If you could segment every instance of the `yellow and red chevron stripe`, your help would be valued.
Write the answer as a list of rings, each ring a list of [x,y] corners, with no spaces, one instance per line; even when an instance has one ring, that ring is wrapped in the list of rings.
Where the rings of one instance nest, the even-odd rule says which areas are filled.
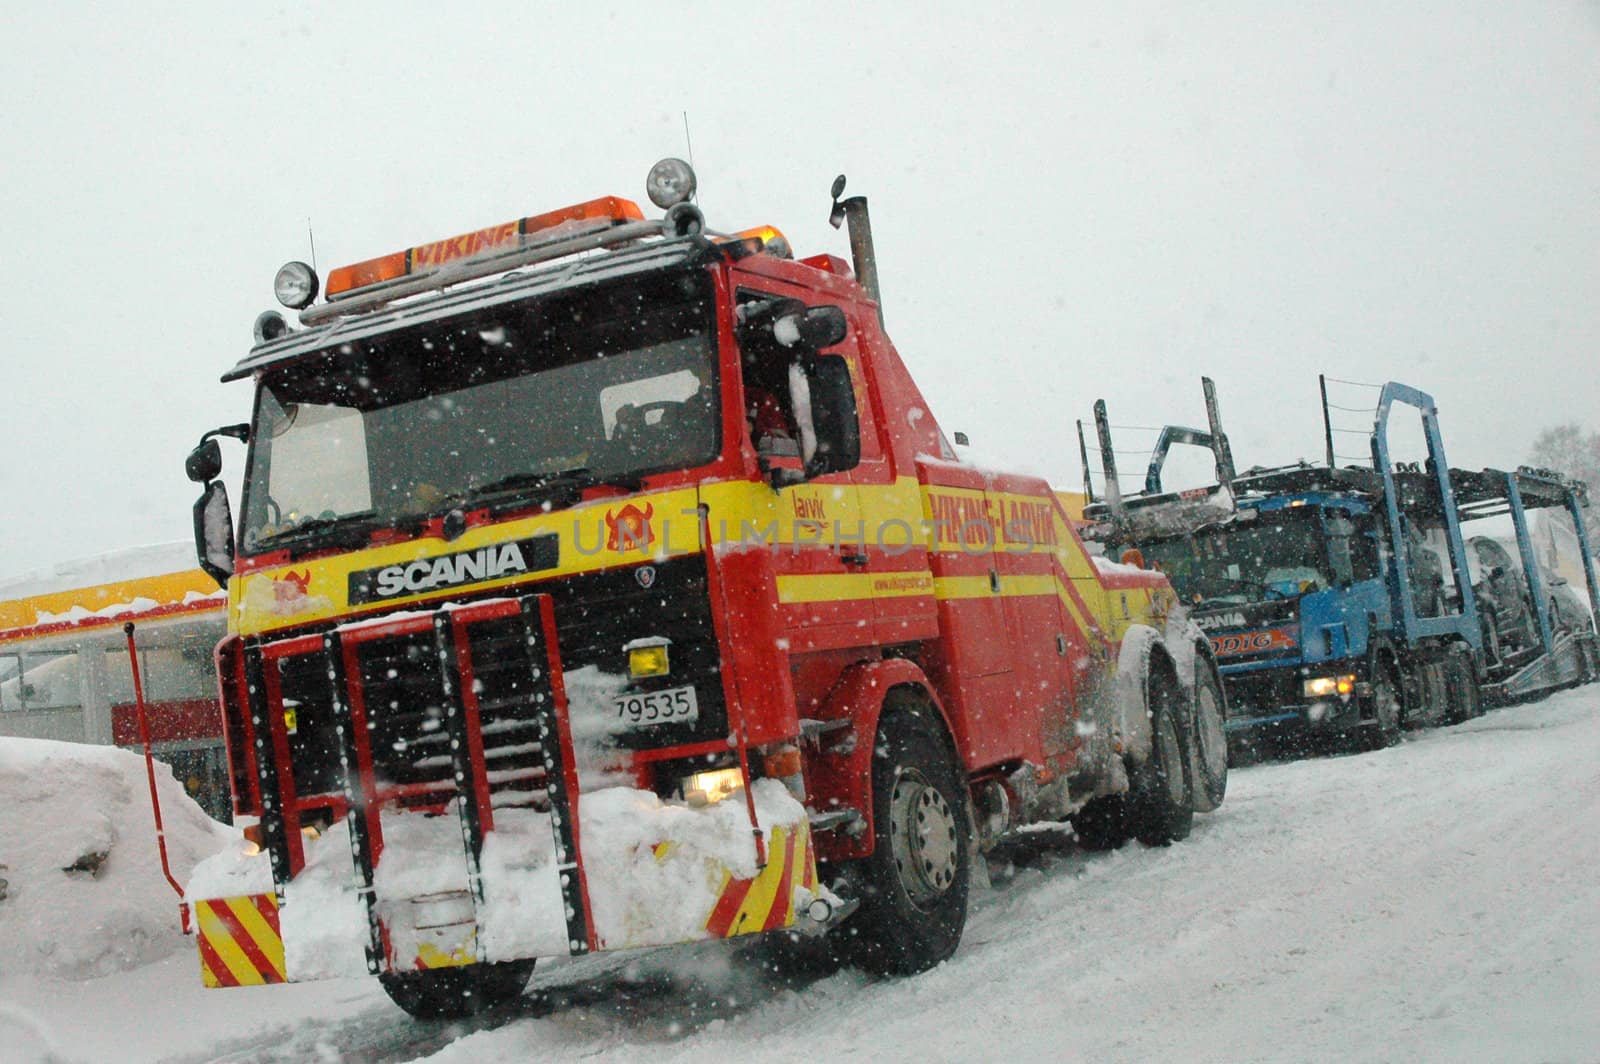
[[[801,887],[814,893],[817,887],[814,850],[808,824],[800,823],[790,829],[775,827],[770,835],[769,852],[774,858],[753,878],[737,879],[725,872],[717,902],[706,922],[706,929],[712,937],[725,938],[787,927],[794,922],[794,888]]]
[[[204,986],[211,988],[269,984],[286,982],[285,955],[280,929],[277,899],[273,893],[196,901],[194,905],[197,923],[197,940]]]

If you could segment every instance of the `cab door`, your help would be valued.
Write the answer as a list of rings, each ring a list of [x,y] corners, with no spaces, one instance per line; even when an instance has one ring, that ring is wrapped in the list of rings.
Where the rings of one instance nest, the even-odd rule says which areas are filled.
[[[850,329],[844,341],[826,351],[844,357],[852,376],[860,435],[860,463],[848,474],[859,493],[862,527],[841,528],[838,547],[843,561],[871,579],[874,642],[883,645],[903,644],[931,637],[937,633],[933,578],[923,520],[923,498],[915,469],[897,470],[878,386],[872,374],[870,352],[875,324],[852,308],[847,313]]]
[[[783,486],[776,491],[776,540],[772,545],[778,605],[791,653],[838,649],[869,644],[874,640],[871,577],[856,530],[865,526],[858,489],[851,472],[838,472]],[[741,400],[745,409],[745,445],[754,451],[763,469],[801,469],[799,434],[788,386],[789,353],[773,345],[741,340]],[[743,284],[736,290],[736,306],[747,314],[765,300],[791,298],[815,305],[816,294],[765,276],[755,283]]]

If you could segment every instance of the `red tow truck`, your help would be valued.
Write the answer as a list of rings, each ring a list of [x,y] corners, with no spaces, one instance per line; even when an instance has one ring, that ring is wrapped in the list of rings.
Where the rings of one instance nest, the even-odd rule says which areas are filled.
[[[520,993],[537,958],[767,932],[828,935],[868,970],[912,974],[951,956],[965,926],[973,861],[1021,824],[1072,817],[1084,844],[1170,843],[1223,799],[1227,773],[1223,694],[1207,639],[1178,615],[1165,577],[1090,556],[1059,497],[1042,478],[979,468],[958,457],[884,330],[867,206],[834,182],[832,224],[848,223],[854,263],[824,253],[798,260],[775,228],[713,231],[693,203],[694,173],[680,160],[662,160],[646,184],[664,219],[609,196],[335,269],[324,286],[304,263],[280,270],[275,289],[298,323],[270,310],[257,320],[255,347],[224,379],[254,382],[252,420],[207,433],[188,459],[201,563],[229,590],[230,633],[216,649],[236,812],[253,842],[203,863],[189,882],[205,982],[217,986],[310,979],[365,968],[413,1015],[459,1015]],[[220,480],[220,435],[249,443],[239,521]]]

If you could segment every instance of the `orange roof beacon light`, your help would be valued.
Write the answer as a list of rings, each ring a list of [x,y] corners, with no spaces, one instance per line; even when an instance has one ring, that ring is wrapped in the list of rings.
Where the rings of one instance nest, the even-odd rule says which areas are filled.
[[[501,250],[548,242],[552,238],[563,238],[644,218],[639,208],[630,201],[615,197],[603,197],[553,211],[510,221],[339,268],[330,273],[325,293],[330,301],[385,282],[428,273],[453,261],[476,258]]]
[[[636,203],[619,197],[605,196],[541,214],[529,216],[342,267],[331,271],[324,290],[326,302],[301,310],[300,323],[310,326],[369,310],[403,298],[576,253],[610,247],[653,236],[688,234],[683,224],[674,223],[672,213],[666,221],[647,221]],[[686,209],[698,219],[698,212],[685,203],[676,210]]]
[[[760,240],[760,251],[778,258],[793,259],[792,248],[785,235],[775,227],[768,225],[763,225],[741,231],[734,235],[736,240]]]

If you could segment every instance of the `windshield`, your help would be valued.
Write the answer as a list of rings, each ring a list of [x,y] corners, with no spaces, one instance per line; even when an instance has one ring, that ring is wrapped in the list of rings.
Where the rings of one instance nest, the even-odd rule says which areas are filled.
[[[600,482],[629,482],[646,473],[703,464],[718,453],[718,427],[713,300],[709,275],[698,273],[639,279],[601,289],[495,308],[487,314],[416,327],[351,344],[266,377],[259,390],[241,538],[248,552],[348,531],[399,525],[466,503],[513,503]]]
[[[1308,506],[1263,513],[1251,522],[1235,522],[1175,539],[1140,546],[1146,561],[1166,574],[1183,600],[1199,605],[1244,604],[1271,598],[1282,598],[1333,586],[1325,540],[1317,510]]]

